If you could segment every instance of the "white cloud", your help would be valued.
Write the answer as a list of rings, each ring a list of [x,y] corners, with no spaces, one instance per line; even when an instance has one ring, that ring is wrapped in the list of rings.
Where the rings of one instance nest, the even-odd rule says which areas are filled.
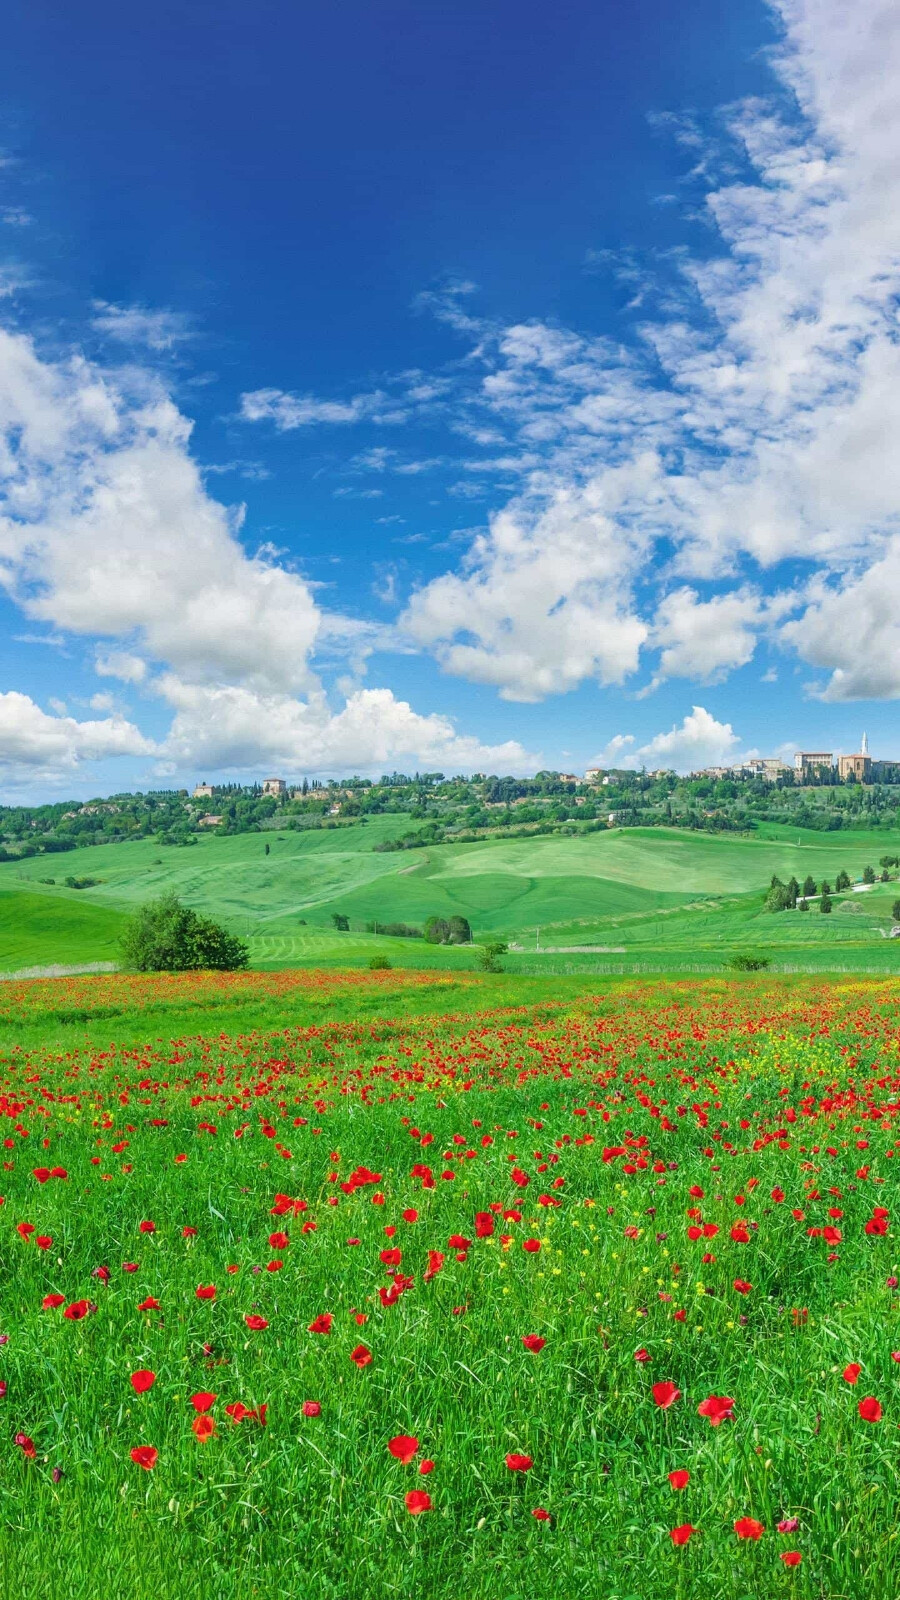
[[[707,766],[726,765],[737,760],[741,741],[730,724],[719,722],[703,707],[695,705],[682,722],[638,747],[633,735],[616,735],[591,765],[639,770],[644,767],[649,770],[670,769],[683,773],[699,770]]]
[[[752,659],[756,645],[756,632],[762,613],[759,597],[749,592],[733,592],[702,601],[694,589],[684,587],[670,593],[661,603],[655,618],[653,642],[660,647],[659,678],[684,677],[706,682],[715,682]]]
[[[774,0],[784,39],[771,59],[783,93],[731,109],[726,137],[708,138],[696,120],[668,120],[703,187],[702,208],[721,248],[701,261],[683,251],[645,266],[630,255],[625,265],[647,318],[626,347],[535,322],[502,328],[472,317],[453,293],[428,301],[443,319],[476,341],[465,371],[481,373],[480,387],[457,392],[458,424],[475,436],[480,423],[502,433],[505,446],[493,459],[524,484],[476,540],[466,564],[423,587],[405,619],[415,639],[435,650],[446,669],[497,686],[511,699],[558,692],[586,678],[615,682],[637,669],[639,649],[659,652],[652,682],[677,673],[710,682],[749,661],[760,631],[829,673],[828,696],[900,694],[900,654],[879,606],[900,606],[900,566],[889,553],[900,528],[900,338],[900,15],[891,0]],[[820,598],[796,627],[785,618],[800,602],[799,571],[859,605],[855,634],[841,600]],[[604,506],[603,540],[616,554],[615,582],[590,585],[599,532],[583,506]],[[609,487],[651,459],[642,505]],[[558,577],[541,583],[559,555]],[[621,263],[601,262],[621,278]]]
[[[66,715],[48,715],[27,695],[12,691],[0,694],[0,771],[5,781],[15,784],[30,778],[50,781],[71,774],[84,762],[115,756],[154,754],[155,746],[134,725],[117,715],[101,720],[79,722]]]
[[[162,308],[154,309],[138,305],[118,305],[99,300],[94,302],[95,315],[91,325],[99,332],[122,343],[145,346],[156,352],[166,352],[192,336],[190,320],[185,314]]]
[[[270,387],[241,394],[241,419],[249,422],[272,421],[280,433],[320,424],[343,425],[357,423],[363,420],[382,421],[400,421],[403,415],[394,414],[385,396],[379,392],[358,395],[345,402],[320,399],[310,395],[297,395]]]
[[[321,611],[306,580],[289,570],[270,546],[250,556],[239,540],[241,516],[212,498],[190,453],[190,426],[152,376],[137,370],[114,374],[80,360],[54,361],[42,358],[29,338],[0,330],[0,583],[27,616],[94,641],[96,671],[162,697],[173,715],[169,735],[157,746],[119,715],[83,724],[64,716],[50,717],[24,695],[6,695],[0,732],[0,756],[9,772],[29,769],[38,776],[69,772],[83,762],[112,756],[154,753],[171,766],[252,770],[276,760],[300,770],[363,768],[402,762],[426,766],[518,768],[530,758],[515,742],[491,746],[459,734],[447,717],[419,715],[387,690],[350,688],[343,705],[333,712],[312,666],[312,654],[349,665],[358,679],[372,650],[393,640],[391,629]],[[92,702],[99,711],[112,708],[112,698],[101,692]]]
[[[190,425],[147,375],[129,374],[129,383],[80,362],[57,364],[41,360],[28,338],[0,331],[0,581],[28,616],[67,631],[138,644],[129,654],[163,661],[184,676],[213,680],[218,677],[285,689],[302,687],[310,681],[309,655],[318,632],[319,614],[307,582],[263,557],[250,558],[236,537],[241,518],[210,497],[189,451]]]
[[[645,537],[636,527],[625,539],[616,525],[616,513],[651,494],[657,462],[650,456],[581,491],[561,491],[535,515],[527,502],[514,503],[492,520],[490,532],[475,539],[465,573],[440,577],[416,592],[400,624],[417,643],[433,647],[446,670],[498,687],[504,699],[527,701],[572,688],[589,675],[605,683],[619,683],[634,670],[648,628],[634,612],[631,592],[633,578],[646,549]]]
[[[449,718],[437,714],[421,715],[386,689],[360,689],[350,692],[342,709],[334,714],[321,692],[303,702],[283,694],[262,694],[246,687],[188,685],[167,674],[157,687],[176,712],[164,753],[173,768],[200,767],[210,770],[259,770],[262,764],[275,764],[292,773],[370,772],[405,764],[430,770],[516,772],[536,767],[538,761],[513,740],[492,746],[458,734]]]

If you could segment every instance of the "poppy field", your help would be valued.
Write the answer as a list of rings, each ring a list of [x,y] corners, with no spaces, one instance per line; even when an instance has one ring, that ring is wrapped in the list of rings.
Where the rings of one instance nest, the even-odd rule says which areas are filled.
[[[900,1592],[900,1275],[894,1171],[900,1171],[900,985],[752,981],[575,987],[500,1005],[487,982],[438,989],[423,976],[306,974],[14,984],[0,998],[0,1570],[3,1593],[73,1596],[472,1600],[754,1600],[767,1596],[868,1598]],[[171,1036],[158,1007],[194,1004],[195,1022]],[[236,1027],[226,1001],[269,1007],[260,1026]]]

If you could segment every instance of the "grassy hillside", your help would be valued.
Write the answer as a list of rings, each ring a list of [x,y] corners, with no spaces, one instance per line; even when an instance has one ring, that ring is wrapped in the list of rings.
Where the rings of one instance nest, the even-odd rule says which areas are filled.
[[[50,963],[88,963],[116,961],[118,941],[124,918],[123,912],[108,904],[90,903],[83,895],[69,894],[55,898],[45,890],[38,892],[12,885],[5,879],[0,885],[0,970],[12,970]]]
[[[882,832],[824,834],[770,827],[748,838],[653,829],[436,846],[414,852],[378,853],[373,846],[403,829],[406,819],[390,817],[332,830],[202,839],[193,849],[162,847],[152,840],[104,846],[0,865],[0,970],[50,961],[78,962],[113,958],[121,919],[138,903],[172,888],[190,905],[220,918],[250,941],[255,965],[362,963],[376,950],[400,964],[472,966],[472,950],[434,950],[417,941],[376,939],[362,931],[367,920],[422,922],[429,914],[468,916],[477,937],[502,936],[520,947],[509,963],[530,970],[594,970],[612,967],[720,966],[730,949],[760,946],[782,964],[893,967],[900,961],[899,943],[883,938],[900,883],[836,900],[833,915],[761,912],[762,896],[772,874],[835,878],[843,866],[855,879],[884,853],[900,852],[900,835]],[[97,885],[77,892],[62,886],[65,875],[94,877]],[[348,915],[353,933],[334,933],[332,913]]]

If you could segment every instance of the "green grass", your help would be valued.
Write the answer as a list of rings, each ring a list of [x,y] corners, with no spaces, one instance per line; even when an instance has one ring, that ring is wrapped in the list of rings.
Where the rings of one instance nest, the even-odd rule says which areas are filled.
[[[125,919],[123,911],[113,905],[86,900],[83,894],[65,892],[55,895],[39,887],[34,890],[19,887],[7,878],[0,883],[0,970],[16,970],[52,962],[83,963],[115,961],[118,956],[118,942]]]
[[[376,953],[405,966],[447,965],[454,970],[474,965],[474,952],[430,950],[418,941],[384,941],[361,931],[372,920],[422,923],[429,914],[466,914],[478,939],[502,937],[521,947],[510,959],[518,969],[561,970],[561,962],[580,969],[716,968],[734,948],[759,944],[780,967],[798,963],[890,971],[898,949],[882,938],[900,883],[846,899],[856,910],[771,916],[760,909],[771,874],[835,878],[843,866],[855,877],[883,854],[900,851],[900,833],[814,833],[767,826],[748,838],[652,828],[439,846],[415,852],[379,853],[372,846],[403,831],[408,819],[390,817],[330,830],[203,839],[187,851],[146,841],[81,849],[58,858],[41,857],[0,865],[0,970],[47,962],[79,962],[111,958],[122,917],[142,901],[172,889],[189,904],[221,919],[249,941],[254,965],[365,963]],[[64,875],[97,877],[96,887],[76,892],[61,885]],[[330,922],[335,911],[351,918],[352,935],[336,935]],[[625,946],[624,952],[570,952],[572,945]],[[54,887],[39,883],[49,870],[60,880]],[[562,953],[539,954],[537,941]]]
[[[0,1209],[0,1369],[4,1426],[0,1433],[0,1596],[87,1600],[719,1600],[867,1600],[900,1592],[896,1450],[900,1389],[896,1238],[865,1235],[873,1204],[893,1205],[897,985],[818,986],[797,980],[642,985],[504,976],[445,981],[258,973],[234,980],[100,978],[2,986],[4,1091],[14,1100]],[[216,1436],[198,1443],[189,1396],[209,1390]],[[392,1246],[413,1281],[394,1304],[382,1305]],[[732,1397],[734,1418],[713,1429],[696,1409],[708,1395]],[[97,1308],[78,1321],[41,1305],[50,1293]],[[227,1416],[233,1401],[268,1407],[266,1425]],[[419,1443],[412,1463],[393,1460],[387,1442],[406,1433]],[[739,1542],[732,1524],[747,1515],[765,1524],[759,1542]],[[719,1228],[715,1238],[688,1238],[688,1207]],[[829,1221],[828,1206],[842,1210],[834,1246],[807,1231]],[[681,1393],[669,1410],[655,1405],[651,1386],[669,1379]],[[379,1178],[349,1194],[339,1186],[362,1163]],[[864,1395],[880,1399],[884,1420],[869,1425],[857,1413]],[[276,1192],[307,1203],[297,1214],[271,1215]],[[490,1238],[476,1238],[475,1216],[502,1209]],[[412,1517],[404,1495],[424,1488],[432,1508]],[[145,1472],[130,1451],[150,1444],[159,1459]],[[40,1184],[31,1173],[44,1162],[69,1174]],[[678,1549],[669,1530],[689,1522],[698,1532]],[[136,1395],[129,1376],[154,1372],[152,1388]],[[510,1451],[532,1458],[527,1473],[506,1468]],[[324,1311],[335,1319],[328,1335],[308,1331]],[[360,1342],[373,1354],[361,1370],[349,1358]],[[690,1471],[686,1490],[669,1487],[674,1468]],[[433,1188],[411,1173],[417,1162],[434,1170]],[[444,1258],[430,1283],[424,1272],[434,1249]],[[630,1160],[603,1155],[631,1138]],[[547,1341],[538,1353],[522,1347],[526,1333]],[[861,1364],[855,1387],[842,1376],[848,1362]],[[462,1261],[448,1239],[470,1239]]]

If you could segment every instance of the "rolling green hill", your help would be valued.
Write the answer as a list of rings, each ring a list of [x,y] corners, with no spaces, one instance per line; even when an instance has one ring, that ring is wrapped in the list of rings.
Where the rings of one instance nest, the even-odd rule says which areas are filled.
[[[745,837],[652,828],[432,846],[423,850],[382,853],[372,847],[406,827],[405,818],[387,817],[337,829],[203,838],[194,848],[161,847],[155,840],[106,845],[0,865],[0,970],[47,962],[112,960],[122,919],[136,904],[172,888],[190,905],[219,918],[250,941],[255,964],[278,965],[362,961],[376,951],[399,963],[473,965],[472,950],[436,950],[417,941],[376,939],[362,930],[372,920],[420,923],[429,915],[461,913],[470,918],[476,937],[503,937],[521,948],[510,956],[510,965],[570,970],[619,964],[669,968],[707,962],[719,967],[730,949],[759,946],[781,963],[871,965],[880,969],[900,964],[900,942],[884,938],[900,883],[836,899],[834,914],[764,913],[760,904],[772,873],[834,879],[843,866],[854,879],[886,853],[900,852],[900,836],[885,832],[819,833],[771,827]],[[61,882],[67,874],[100,880],[88,890],[66,889]],[[352,934],[338,934],[331,925],[335,911],[351,918]]]

